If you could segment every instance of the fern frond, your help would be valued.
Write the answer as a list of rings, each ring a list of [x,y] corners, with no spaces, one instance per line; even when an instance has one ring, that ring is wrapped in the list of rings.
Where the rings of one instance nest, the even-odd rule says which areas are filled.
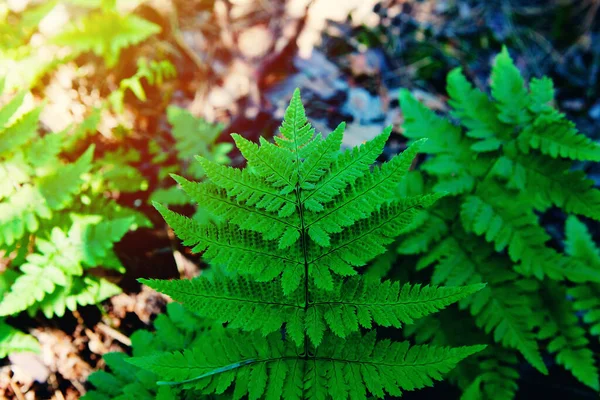
[[[525,209],[517,202],[500,204],[497,200],[491,200],[493,195],[487,190],[485,200],[480,196],[470,196],[466,197],[461,207],[461,220],[466,230],[471,231],[478,235],[484,236],[487,241],[494,243],[496,252],[508,249],[508,254],[513,262],[520,262],[519,268],[525,275],[534,275],[541,280],[545,275],[557,280],[568,279],[575,282],[600,281],[599,271],[595,271],[579,263],[574,263],[566,259],[553,249],[544,244],[551,238],[539,224],[537,218],[533,212]],[[498,194],[500,192],[496,191],[492,193]]]
[[[307,358],[298,353],[298,349],[289,344],[282,344],[274,334],[266,338],[251,336],[216,338],[184,351],[130,359],[133,364],[161,375],[166,380],[163,384],[180,384],[202,390],[204,394],[221,393],[234,384],[233,398],[238,399],[248,394],[251,399],[262,398],[277,399],[285,395],[285,399],[366,398],[367,391],[377,398],[382,398],[386,392],[395,396],[401,395],[402,391],[414,390],[431,385],[461,360],[480,350],[483,346],[462,347],[453,349],[428,346],[409,346],[407,342],[376,341],[374,333],[363,336],[353,335],[343,342],[326,336],[324,344],[314,355]]]
[[[338,197],[336,202],[318,213],[307,213],[305,226],[310,237],[321,246],[330,246],[330,233],[339,233],[346,227],[350,226],[360,219],[366,218],[383,204],[393,198],[394,192],[398,184],[406,174],[420,147],[426,140],[416,142],[405,151],[380,167],[373,170],[371,174],[366,175],[354,182],[352,189]]]
[[[86,173],[91,169],[94,150],[94,146],[90,146],[80,157],[76,162],[59,166],[53,174],[40,178],[39,182],[40,191],[45,198],[50,208],[55,210],[59,210],[67,206],[75,193],[81,190],[81,185],[83,181],[82,175]]]
[[[34,138],[37,134],[37,131],[39,116],[42,110],[41,106],[36,108],[25,113],[7,126],[0,130],[0,155],[3,155],[12,151],[24,145]],[[4,107],[10,107],[10,104]]]
[[[207,225],[200,224],[196,221],[173,212],[156,202],[155,206],[185,245],[194,246],[192,250],[196,252],[205,251],[204,256],[216,265],[223,266],[232,271],[236,271],[243,274],[252,274],[272,279],[277,276],[287,268],[293,269],[300,265],[300,256],[297,252],[279,249],[276,242],[263,240],[260,236],[252,234],[252,232],[240,230],[235,227],[227,225],[223,226]],[[265,224],[266,229],[269,224]]]
[[[220,160],[214,159],[218,149],[225,147],[230,150],[230,144],[214,144],[223,130],[223,124],[212,124],[203,119],[194,117],[190,112],[185,109],[170,105],[167,109],[167,118],[169,123],[173,126],[172,133],[175,140],[175,146],[178,158],[182,161],[189,161],[195,156],[200,156],[221,163]],[[201,178],[204,174],[192,174],[197,179]],[[198,171],[192,168],[191,171]]]
[[[449,237],[432,249],[428,264],[437,263],[433,279],[433,283],[460,284],[482,282],[487,282],[487,287],[460,302],[461,307],[468,307],[475,319],[476,324],[487,333],[493,332],[494,341],[508,347],[519,350],[530,363],[543,373],[548,373],[540,354],[534,332],[533,318],[534,314],[532,302],[529,293],[519,286],[516,273],[512,272],[503,260],[489,257],[492,252],[485,244],[472,237],[459,235],[457,238]],[[467,243],[470,249],[464,248]]]
[[[506,351],[502,349],[492,348],[493,352],[486,357],[487,354],[483,356],[484,360],[479,363],[480,373],[464,391],[460,399],[463,400],[479,400],[483,399],[506,400],[514,400],[518,387],[519,372],[517,368],[518,360],[515,354]]]
[[[228,327],[248,331],[259,331],[264,335],[277,331],[286,323],[286,331],[298,346],[302,343],[306,333],[315,346],[319,346],[327,327],[341,339],[359,330],[359,325],[370,329],[373,323],[381,326],[401,328],[401,324],[410,324],[416,319],[437,311],[483,288],[481,284],[462,287],[435,287],[393,283],[389,281],[382,282],[355,277],[347,281],[338,281],[332,292],[316,292],[312,302],[305,308],[303,295],[297,292],[290,296],[285,296],[278,281],[264,283],[253,282],[240,276],[213,281],[205,278],[179,281],[140,280],[145,284],[183,304],[198,315],[216,320],[222,323],[229,323]]]
[[[520,150],[527,154],[533,149],[538,150],[543,154],[555,158],[561,157],[576,160],[600,161],[600,145],[594,142],[589,138],[578,132],[573,122],[568,120],[563,114],[555,110],[538,116],[532,123],[527,125],[518,135],[517,142]]]
[[[49,294],[55,291],[57,286],[66,286],[68,283],[68,275],[62,270],[54,265],[37,265],[31,262],[37,260],[30,255],[27,263],[22,265],[20,269],[23,274],[16,279],[11,288],[11,291],[5,294],[0,303],[0,316],[5,316],[14,315],[25,310],[37,302],[41,301]]]
[[[370,166],[377,158],[381,153],[392,129],[388,128],[380,135],[360,146],[345,151],[337,156],[331,165],[330,170],[321,180],[314,183],[314,188],[303,191],[301,197],[302,202],[308,210],[315,212],[321,212],[324,208],[324,204],[331,202],[337,196],[341,193],[346,186],[354,183],[359,177],[363,176]]]
[[[356,274],[354,267],[362,266],[378,255],[386,251],[386,245],[390,244],[413,220],[420,211],[432,205],[443,195],[436,194],[411,198],[407,198],[382,206],[380,210],[375,212],[366,220],[362,220],[353,225],[354,229],[349,229],[332,236],[328,247],[323,247],[316,245],[309,246],[307,250],[308,262],[309,267],[322,276],[315,280],[318,287],[328,289],[332,283],[330,271],[343,276],[347,276]]]
[[[103,12],[94,12],[77,21],[53,38],[53,42],[59,45],[70,46],[75,52],[86,52],[90,51],[103,58],[108,68],[115,66],[123,49],[141,42],[161,31],[160,26],[132,14],[122,15],[115,11],[108,10]]]
[[[501,127],[494,104],[490,100],[486,94],[475,88],[468,82],[461,69],[457,68],[449,73],[447,79],[447,91],[450,97],[448,103],[452,106],[452,110],[451,114],[460,120],[462,125],[467,128],[466,134],[472,138],[485,139],[496,145],[487,147],[486,151],[496,150],[501,146],[502,142],[496,138],[498,131]],[[479,143],[480,147],[482,142],[478,142],[471,147],[473,148]]]
[[[555,283],[550,282],[541,289],[543,304],[546,308],[545,319],[538,334],[540,339],[549,339],[548,351],[555,354],[556,362],[571,371],[578,380],[596,391],[600,390],[600,381],[598,369],[595,363],[593,351],[588,347],[589,343],[584,330],[579,324],[570,303],[562,300],[566,297],[566,290]]]
[[[430,139],[422,146],[422,152],[435,154],[446,151],[446,149],[452,148],[456,150],[460,148],[459,144],[461,140],[461,132],[460,128],[452,124],[447,119],[437,115],[431,110],[414,98],[408,90],[402,88],[399,95],[400,104],[404,118],[403,129],[403,135],[411,139],[417,139],[426,138]]]
[[[530,117],[527,112],[529,104],[529,99],[524,80],[521,76],[520,72],[511,58],[506,47],[503,47],[501,51],[494,61],[491,77],[491,87],[492,95],[497,102],[498,114],[498,119],[503,122],[511,124],[519,124],[528,122]]]
[[[600,191],[593,188],[593,180],[587,179],[583,171],[570,171],[570,163],[563,160],[555,160],[534,154],[522,155],[515,155],[511,154],[497,163],[495,170],[499,175],[508,180],[508,184],[513,188],[523,191],[538,210],[544,210],[553,205],[563,208],[567,213],[573,213],[600,220]]]
[[[28,311],[30,315],[34,315],[38,310],[42,312],[46,318],[51,318],[55,316],[61,317],[65,315],[66,310],[75,311],[78,306],[82,306],[98,304],[111,297],[121,293],[121,288],[105,279],[89,276],[83,277],[72,277],[69,281],[67,285],[59,287],[40,301],[29,307]]]
[[[0,358],[3,358],[12,353],[23,352],[34,352],[36,353],[40,351],[38,341],[32,336],[24,333],[16,329],[2,321],[0,321]]]
[[[600,250],[594,241],[590,233],[582,222],[578,220],[575,217],[571,216],[567,219],[565,233],[566,231],[565,248],[567,253],[582,263],[596,270],[600,270]],[[600,336],[600,284],[594,283],[589,283],[584,285],[579,285],[572,287],[567,290],[568,295],[573,297],[573,308],[582,313],[584,322],[590,325],[589,331],[592,336]]]

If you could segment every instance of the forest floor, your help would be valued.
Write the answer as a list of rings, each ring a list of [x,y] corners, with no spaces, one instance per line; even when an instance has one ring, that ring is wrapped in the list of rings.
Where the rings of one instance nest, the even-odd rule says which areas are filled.
[[[525,76],[549,75],[556,81],[558,106],[589,136],[600,140],[600,1],[563,2],[533,1],[441,1],[365,0],[213,1],[155,0],[146,2],[134,12],[162,26],[161,45],[171,49],[178,76],[160,88],[146,87],[148,101],[142,102],[131,96],[126,97],[126,122],[133,132],[122,140],[132,146],[170,130],[164,112],[169,102],[187,108],[194,114],[226,125],[221,141],[228,141],[228,134],[236,131],[251,139],[272,135],[279,125],[284,108],[294,88],[300,88],[307,107],[307,114],[319,131],[330,132],[340,121],[348,121],[346,145],[355,145],[376,136],[386,125],[394,125],[393,137],[385,151],[388,157],[403,149],[404,141],[399,126],[402,121],[397,99],[399,88],[409,88],[430,107],[442,113],[446,111],[445,75],[459,65],[478,86],[486,88],[492,58],[506,42]],[[167,299],[135,282],[138,277],[189,277],[198,274],[200,261],[179,245],[147,203],[145,193],[124,194],[118,201],[148,213],[156,227],[130,233],[115,249],[128,272],[118,281],[125,292],[98,306],[88,306],[59,319],[19,317],[10,323],[30,332],[41,342],[42,351],[40,355],[12,354],[0,371],[0,399],[78,399],[86,390],[86,377],[94,370],[103,367],[102,354],[111,351],[127,351],[132,331],[149,326],[154,317],[164,309]],[[95,69],[84,75],[75,72],[88,60],[78,59],[62,65],[46,79],[38,95],[51,99],[41,121],[53,130],[81,120],[85,111],[109,90],[102,84],[128,74],[137,58],[155,52],[155,43],[133,47],[114,70]],[[118,123],[107,118],[99,130],[107,148],[116,145],[111,129]],[[149,158],[142,157],[138,166],[147,176],[156,176]],[[600,165],[584,166],[593,180],[600,183]],[[569,391],[568,383],[556,389],[566,398],[586,398]],[[535,375],[520,397],[536,391],[540,382]],[[556,222],[548,218],[548,227]]]

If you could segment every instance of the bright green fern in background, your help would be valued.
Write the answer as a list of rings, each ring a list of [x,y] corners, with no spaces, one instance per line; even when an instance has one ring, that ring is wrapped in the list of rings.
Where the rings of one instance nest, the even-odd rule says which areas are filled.
[[[344,124],[326,137],[316,133],[306,119],[300,96],[296,90],[274,144],[262,138],[259,145],[234,134],[234,140],[248,164],[245,169],[235,169],[198,157],[207,178],[202,184],[174,176],[183,189],[203,209],[215,215],[215,221],[202,223],[173,212],[157,203],[156,207],[178,236],[215,267],[225,270],[223,274],[203,275],[193,280],[141,280],[146,284],[168,295],[199,316],[228,324],[224,331],[214,332],[182,351],[152,354],[132,358],[129,362],[160,377],[159,386],[192,389],[204,395],[225,394],[234,398],[301,399],[366,399],[368,394],[378,398],[432,385],[464,358],[481,350],[485,346],[443,347],[410,344],[377,337],[377,326],[400,328],[483,289],[482,283],[464,286],[425,286],[387,281],[366,280],[359,272],[361,267],[385,250],[385,246],[410,225],[421,210],[434,204],[442,196],[437,193],[397,199],[394,190],[406,174],[423,141],[418,142],[385,164],[373,166],[389,135],[390,129],[360,147],[340,152]]]
[[[132,210],[123,208],[105,196],[105,192],[115,187],[102,179],[105,175],[102,163],[94,160],[94,147],[90,146],[79,155],[74,155],[71,131],[41,134],[38,130],[39,107],[27,110],[23,103],[27,93],[21,91],[0,109],[0,252],[8,268],[0,276],[0,316],[5,317],[27,311],[32,315],[40,311],[47,317],[64,315],[67,310],[73,310],[79,305],[95,304],[119,292],[119,288],[107,280],[88,273],[89,269],[101,266],[123,272],[123,268],[112,247],[129,230],[149,223],[144,216]],[[19,334],[13,332],[4,323],[0,333],[0,351],[3,355],[31,344]],[[134,186],[131,180],[127,186]]]
[[[116,66],[122,50],[130,46],[138,44],[161,31],[161,27],[131,13],[120,13],[117,9],[115,0],[103,0],[101,9],[92,11],[83,17],[75,21],[63,31],[52,39],[57,45],[68,46],[76,54],[91,52],[102,58],[109,69]]]
[[[172,125],[171,135],[174,144],[151,141],[150,148],[154,156],[153,162],[161,166],[159,173],[160,184],[158,188],[151,193],[150,200],[169,206],[178,206],[192,203],[190,198],[176,186],[170,185],[169,173],[176,173],[189,179],[196,180],[204,179],[205,173],[201,165],[195,161],[194,156],[200,156],[221,165],[229,164],[230,160],[227,155],[233,147],[231,143],[216,143],[223,130],[222,124],[213,124],[201,118],[196,117],[186,110],[176,106],[170,106],[166,109],[168,122]],[[195,217],[202,219],[207,218],[207,213],[198,208]]]
[[[119,84],[119,89],[113,92],[109,95],[108,100],[113,110],[119,114],[123,112],[124,108],[124,102],[125,94],[130,90],[138,100],[146,102],[147,98],[146,93],[143,87],[143,80],[149,85],[160,87],[164,80],[174,78],[177,74],[174,65],[167,60],[157,61],[140,58],[137,62],[137,70],[135,74],[130,77],[121,80]]]
[[[491,97],[471,85],[459,68],[449,73],[447,84],[452,122],[428,109],[404,90],[399,97],[404,117],[403,134],[412,140],[431,139],[421,147],[428,156],[401,191],[418,194],[431,190],[449,192],[448,196],[416,217],[400,241],[398,252],[403,255],[420,254],[416,269],[430,268],[432,284],[462,285],[486,282],[486,288],[458,302],[465,315],[470,315],[461,326],[466,341],[469,331],[484,333],[490,346],[470,361],[472,370],[458,369],[454,377],[465,390],[463,399],[509,399],[514,396],[517,376],[515,355],[519,354],[541,373],[548,373],[542,355],[545,351],[583,383],[595,390],[599,389],[597,361],[589,348],[587,334],[575,315],[576,310],[586,310],[585,319],[593,325],[600,272],[597,253],[578,222],[571,217],[567,223],[567,252],[561,252],[541,223],[539,215],[552,207],[600,221],[600,192],[581,170],[572,169],[577,161],[600,161],[600,146],[577,131],[574,124],[552,106],[554,95],[552,82],[549,78],[532,79],[527,85],[505,49],[495,58],[491,78]],[[459,344],[463,341],[437,335],[437,344]]]
[[[128,400],[181,399],[181,388],[166,386],[159,386],[155,383],[161,379],[161,375],[146,371],[127,362],[130,357],[121,352],[112,352],[102,356],[109,369],[105,371],[97,371],[89,376],[88,381],[94,386],[93,390],[88,391],[82,400]],[[205,319],[200,318],[177,303],[168,303],[166,313],[158,315],[154,322],[154,331],[138,330],[131,335],[132,357],[142,357],[172,351],[182,351],[187,348],[196,346],[218,332],[223,332],[223,327]],[[191,392],[189,398],[197,398],[201,394]]]

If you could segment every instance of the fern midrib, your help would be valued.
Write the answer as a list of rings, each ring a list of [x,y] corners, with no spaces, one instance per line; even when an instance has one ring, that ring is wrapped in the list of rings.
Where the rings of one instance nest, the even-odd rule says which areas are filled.
[[[221,365],[212,365],[203,367],[207,372],[236,364],[241,364],[237,367],[231,369],[237,369],[252,364],[276,362],[277,361],[302,361],[311,362],[322,361],[347,364],[357,364],[396,368],[402,367],[407,368],[413,368],[433,366],[448,362],[452,362],[454,357],[449,357],[444,359],[427,362],[423,362],[407,364],[397,364],[380,361],[372,361],[356,359],[343,359],[331,357],[317,356],[305,356],[299,355],[297,356],[286,356],[262,358],[261,359],[247,358],[242,359],[233,363]],[[159,366],[163,368],[182,370],[189,370],[190,366],[186,365],[169,364]],[[407,362],[403,358],[401,362]],[[305,377],[305,369],[303,375]],[[194,368],[199,370],[199,367]]]
[[[204,298],[218,300],[222,300],[235,301],[243,303],[265,304],[272,305],[276,305],[289,308],[302,308],[305,306],[291,303],[285,303],[273,301],[259,300],[248,298],[247,297],[241,298],[225,296],[213,295],[208,295],[204,292],[194,291],[190,292],[181,289],[178,289],[171,292],[174,293],[178,293],[186,296]]]

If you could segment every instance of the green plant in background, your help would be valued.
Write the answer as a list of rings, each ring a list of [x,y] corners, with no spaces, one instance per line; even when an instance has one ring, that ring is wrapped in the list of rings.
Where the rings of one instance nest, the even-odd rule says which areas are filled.
[[[495,59],[491,79],[491,97],[470,85],[459,68],[450,72],[447,82],[451,115],[460,125],[454,124],[425,107],[404,90],[399,97],[404,117],[404,135],[416,141],[426,136],[431,139],[421,148],[429,155],[403,191],[416,194],[430,190],[445,191],[451,194],[431,209],[421,213],[405,234],[398,248],[400,255],[421,254],[416,267],[418,271],[433,266],[431,281],[435,284],[461,285],[487,282],[486,288],[460,302],[460,308],[471,315],[461,323],[461,334],[453,335],[452,323],[429,322],[414,330],[413,334],[440,344],[459,344],[472,337],[487,337],[487,343],[494,344],[458,369],[455,378],[465,390],[464,399],[512,398],[517,388],[516,353],[520,353],[537,371],[548,373],[540,349],[553,354],[557,363],[569,370],[577,379],[595,390],[599,389],[598,370],[584,330],[579,325],[574,310],[588,307],[586,303],[567,300],[567,292],[580,293],[584,299],[600,280],[600,267],[573,253],[574,246],[566,253],[559,252],[540,222],[539,214],[553,207],[600,221],[600,193],[582,171],[572,169],[575,161],[600,161],[600,146],[578,132],[573,124],[551,105],[554,95],[552,82],[549,78],[532,79],[527,87],[505,48]],[[435,333],[430,326],[442,326]]]
[[[97,371],[89,376],[89,381],[95,388],[82,397],[82,400],[104,400],[109,398],[115,400],[125,400],[136,399],[140,400],[163,399],[181,399],[180,391],[177,387],[159,386],[155,383],[161,378],[161,374],[155,374],[141,369],[127,362],[130,357],[121,352],[114,352],[103,355],[103,357],[110,371]],[[221,332],[223,327],[214,323],[200,318],[177,303],[168,303],[166,313],[158,315],[154,322],[154,333],[147,330],[138,330],[131,335],[132,357],[140,357],[177,350],[181,351],[188,348],[197,346],[200,342],[204,341],[209,333]]]
[[[122,51],[127,47],[138,44],[158,34],[161,30],[159,26],[133,14],[118,11],[115,0],[88,1],[68,0],[50,0],[38,5],[30,6],[18,13],[12,13],[6,4],[0,4],[0,73],[6,77],[6,85],[8,89],[17,89],[30,88],[37,85],[42,77],[58,66],[71,60],[83,53],[91,52],[103,58],[107,67],[112,68],[116,66]],[[147,63],[139,68],[138,73],[121,84],[120,91],[132,90],[139,99],[145,97],[138,82],[140,78],[146,78],[151,85],[152,80],[161,81],[163,74],[166,78],[172,74],[172,70],[167,61]],[[68,13],[74,17],[74,21],[58,31],[45,34],[42,40],[32,41],[34,34],[39,33],[40,24],[58,5],[65,6]],[[68,51],[64,53],[50,46],[65,46]],[[83,16],[79,16],[77,6],[84,10]],[[113,100],[118,107],[118,97]]]
[[[118,90],[112,92],[109,96],[109,102],[113,109],[117,113],[123,113],[123,105],[125,93],[129,90],[133,93],[138,100],[143,101],[147,100],[146,94],[142,84],[142,78],[150,85],[162,86],[164,80],[176,77],[176,70],[172,63],[166,60],[158,61],[151,60],[150,62],[144,58],[138,59],[137,70],[133,76],[121,80]]]
[[[566,233],[565,247],[566,253],[585,264],[600,271],[600,250],[594,242],[590,233],[587,229],[585,225],[574,216],[570,216],[567,220],[565,229]],[[586,283],[573,286],[567,290],[568,295],[573,298],[573,307],[578,311],[583,313],[583,322],[589,326],[589,333],[593,336],[600,337],[600,284],[596,283]]]
[[[168,122],[172,125],[171,133],[175,144],[162,146],[156,141],[151,142],[151,150],[154,155],[153,162],[158,165],[163,165],[159,172],[159,181],[164,182],[170,173],[177,173],[190,179],[199,180],[205,178],[205,172],[199,163],[195,162],[194,157],[199,156],[222,165],[229,164],[230,160],[227,155],[234,146],[229,143],[216,143],[223,130],[222,124],[212,124],[201,118],[197,118],[185,109],[175,106],[168,106],[167,111]],[[190,204],[190,198],[176,186],[157,188],[150,196],[150,200],[170,206]],[[198,208],[194,218],[207,219],[207,213]]]
[[[103,58],[107,67],[112,68],[116,66],[122,50],[132,45],[138,44],[161,31],[161,27],[131,13],[120,13],[117,9],[115,0],[102,0],[102,6],[100,10],[95,10],[77,20],[71,25],[67,27],[59,34],[52,39],[55,44],[66,46],[72,49],[75,54],[79,54],[87,52],[92,52],[96,55]]]
[[[68,131],[39,135],[38,120],[41,106],[27,111],[23,104],[27,92],[21,92],[13,97],[0,111],[0,248],[8,267],[0,276],[0,316],[5,317],[27,311],[31,314],[41,311],[49,318],[54,315],[62,316],[67,309],[74,310],[77,306],[97,303],[121,291],[118,287],[107,280],[88,273],[89,268],[101,266],[123,272],[123,267],[111,248],[129,229],[150,224],[145,217],[133,210],[123,208],[105,196],[105,192],[115,187],[104,180],[103,164],[93,160],[94,147],[90,147],[77,157],[71,152],[74,143]],[[1,354],[9,352],[13,343],[23,344],[22,338],[3,325],[0,337]],[[134,180],[129,182],[130,188],[136,184]]]
[[[30,7],[18,14],[13,14],[5,3],[0,4],[0,75],[5,76],[5,85],[8,90],[17,89],[21,90],[35,86],[44,75],[52,70],[59,64],[67,61],[70,57],[50,56],[39,51],[39,45],[34,45],[31,40],[34,33],[38,32],[38,25],[56,5],[57,1],[49,1],[34,7]]]
[[[444,287],[403,284],[397,282],[365,280],[356,269],[384,251],[387,244],[407,227],[419,211],[433,204],[441,195],[433,194],[397,199],[394,190],[406,174],[423,140],[383,165],[371,167],[382,151],[391,129],[358,148],[340,152],[344,123],[324,139],[307,121],[298,91],[295,91],[274,145],[261,137],[260,146],[237,135],[233,138],[249,165],[244,169],[231,168],[200,157],[199,161],[208,179],[199,184],[174,176],[185,192],[204,209],[218,217],[217,222],[202,223],[177,214],[156,202],[156,206],[179,237],[216,267],[223,268],[228,273],[177,281],[141,280],[146,284],[172,297],[198,315],[228,324],[225,330],[211,333],[186,350],[135,357],[129,362],[160,377],[162,385],[196,390],[204,395],[224,393],[233,385],[233,398],[301,399],[354,399],[367,398],[367,393],[379,398],[432,385],[464,358],[481,350],[485,346],[439,347],[377,339],[375,325],[398,328],[439,310],[482,289],[484,284]]]

